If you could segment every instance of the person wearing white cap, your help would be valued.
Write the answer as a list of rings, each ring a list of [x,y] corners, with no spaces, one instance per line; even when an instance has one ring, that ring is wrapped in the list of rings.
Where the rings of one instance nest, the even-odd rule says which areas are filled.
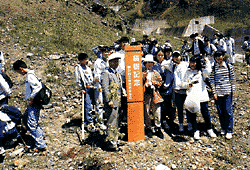
[[[144,64],[146,69],[143,73],[144,96],[144,119],[146,128],[145,130],[145,134],[150,138],[151,138],[153,134],[153,130],[155,131],[155,135],[163,139],[164,137],[163,133],[161,131],[161,107],[160,103],[163,102],[163,98],[161,96],[159,92],[159,89],[163,83],[162,78],[158,72],[152,69],[153,65],[156,63],[153,59],[153,55],[149,54],[147,54],[144,60]],[[151,124],[150,113],[152,111],[154,121],[154,125]]]
[[[108,146],[108,150],[115,151],[119,150],[118,146],[117,145],[118,138],[118,134],[114,132],[113,127],[119,129],[119,121],[120,111],[119,113],[121,102],[120,104],[122,92],[122,81],[121,76],[118,72],[117,74],[117,69],[119,65],[119,60],[125,55],[117,52],[112,54],[108,57],[109,67],[109,68],[103,72],[102,71],[101,78],[101,83],[103,90],[103,98],[104,108],[105,112],[103,116],[107,120],[106,124],[108,125],[108,129],[107,132],[108,138],[107,138],[109,143]]]

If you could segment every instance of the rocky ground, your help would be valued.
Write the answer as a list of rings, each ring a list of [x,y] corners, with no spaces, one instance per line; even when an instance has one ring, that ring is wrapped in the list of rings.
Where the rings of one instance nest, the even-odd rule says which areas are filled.
[[[219,136],[220,127],[214,104],[210,101],[210,110],[213,116],[213,126],[219,137],[215,139],[209,138],[203,128],[203,120],[199,114],[198,121],[202,131],[200,140],[195,141],[189,133],[179,134],[176,130],[168,131],[164,131],[165,139],[161,139],[155,136],[149,140],[146,136],[144,140],[133,142],[129,142],[121,139],[119,143],[121,150],[117,152],[110,152],[106,151],[101,136],[96,133],[90,134],[86,132],[86,142],[82,146],[80,142],[81,102],[81,96],[76,87],[73,74],[74,66],[77,61],[74,55],[63,55],[58,58],[54,56],[48,57],[34,56],[30,55],[17,45],[9,44],[1,44],[0,49],[5,53],[7,74],[11,76],[15,84],[13,88],[13,95],[10,101],[10,105],[17,106],[23,113],[27,104],[24,100],[25,92],[25,78],[13,72],[11,68],[14,61],[19,58],[23,58],[31,68],[36,70],[38,75],[52,90],[54,96],[50,104],[41,111],[40,124],[45,134],[47,146],[47,151],[42,153],[29,153],[21,152],[17,154],[12,153],[24,147],[22,143],[11,147],[6,151],[5,156],[1,158],[0,168],[3,169],[120,169],[152,169],[161,164],[173,169],[249,169],[250,165],[250,126],[249,122],[250,118],[249,102],[250,96],[249,80],[246,68],[243,64],[239,63],[235,66],[237,81],[237,87],[234,110],[235,118],[233,139],[227,141],[224,136]],[[29,144],[31,144],[29,134],[22,137]],[[250,67],[248,71],[250,75]]]

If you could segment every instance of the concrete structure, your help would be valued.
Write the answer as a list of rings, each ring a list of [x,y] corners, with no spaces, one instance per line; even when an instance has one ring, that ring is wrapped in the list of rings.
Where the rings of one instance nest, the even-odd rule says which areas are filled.
[[[205,25],[203,30],[201,34],[203,37],[208,36],[206,37],[212,38],[215,33],[220,33],[222,32],[218,30],[209,25]]]
[[[152,33],[155,29],[158,35],[159,34],[161,33],[161,28],[170,28],[170,27],[167,23],[167,21],[163,20],[143,20],[145,21],[138,19],[137,19],[135,24],[133,28],[131,28],[135,31],[140,31],[148,35]]]
[[[207,16],[205,17],[204,17],[193,19],[190,21],[188,25],[184,31],[182,36],[185,37],[189,37],[190,35],[194,33],[198,33],[200,34],[202,33],[205,26],[206,25],[210,24],[214,24],[214,16]]]

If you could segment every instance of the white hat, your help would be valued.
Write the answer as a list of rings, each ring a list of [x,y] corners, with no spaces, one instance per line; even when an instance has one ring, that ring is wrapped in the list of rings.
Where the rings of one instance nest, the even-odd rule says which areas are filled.
[[[153,55],[149,54],[147,54],[144,59],[143,62],[151,62],[156,63],[154,60],[154,59]]]
[[[124,54],[122,54],[118,52],[114,53],[112,53],[108,58],[109,61],[115,59],[119,59],[124,58]]]

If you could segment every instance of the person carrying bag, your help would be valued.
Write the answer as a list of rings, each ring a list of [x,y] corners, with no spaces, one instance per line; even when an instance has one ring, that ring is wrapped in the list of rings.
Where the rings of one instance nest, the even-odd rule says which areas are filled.
[[[205,58],[205,68],[202,68],[202,65],[200,61],[197,57],[191,57],[189,67],[184,76],[184,80],[183,85],[187,90],[187,95],[186,99],[184,103],[184,107],[189,115],[190,115],[190,121],[193,127],[194,135],[194,139],[199,139],[200,137],[200,130],[198,129],[197,120],[196,122],[197,113],[201,113],[205,121],[205,126],[210,137],[216,138],[217,137],[212,128],[212,126],[210,114],[208,110],[208,105],[209,97],[204,80],[205,79],[210,75],[212,69],[211,68],[211,64],[208,59],[209,58]]]

